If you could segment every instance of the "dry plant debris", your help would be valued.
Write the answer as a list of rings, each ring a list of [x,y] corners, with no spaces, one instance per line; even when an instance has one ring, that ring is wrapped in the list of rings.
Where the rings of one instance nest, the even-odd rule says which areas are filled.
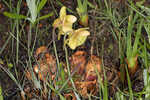
[[[82,75],[85,71],[86,59],[87,53],[84,51],[78,51],[76,52],[72,55],[70,59],[71,67],[71,72],[76,71],[78,75],[79,74]]]
[[[99,73],[99,75],[102,71],[101,66],[101,59],[93,55],[91,55],[90,60],[89,60],[87,65],[86,66],[86,74],[85,79],[88,81],[92,81],[96,79],[97,78],[96,71],[96,69]]]
[[[88,53],[84,51],[76,51],[69,59],[70,61],[71,73],[75,73],[73,75],[74,82],[77,89],[77,90],[82,97],[87,98],[88,98],[88,95],[94,95],[98,94],[98,81],[97,83],[98,77],[97,73],[98,74],[102,77],[102,82],[103,80],[103,73],[101,65],[101,59],[98,57],[94,55],[90,55],[90,57],[88,57]],[[38,57],[38,64],[34,65],[33,70],[34,68],[34,73],[37,74],[38,78],[43,81],[45,81],[47,80],[47,76],[51,76],[49,77],[54,81],[56,70],[56,62],[54,57],[48,53],[48,51],[46,47],[44,46],[42,46],[36,50],[36,57]],[[74,91],[72,91],[68,93],[64,93],[64,96],[69,99],[69,98],[73,98],[73,100],[76,100],[76,98],[73,92]],[[107,72],[108,80],[112,80],[113,72],[114,71],[110,72],[109,70],[109,75]],[[28,71],[27,71],[26,75],[31,81],[31,73]],[[68,84],[69,87],[71,87],[70,82]],[[113,81],[112,84],[113,84],[117,83]],[[56,82],[54,82],[54,85],[56,85]],[[115,78],[115,80],[119,80],[117,79]],[[38,56],[41,55],[40,57]],[[67,76],[66,79],[67,81]],[[77,76],[79,77],[76,77]]]
[[[74,76],[79,75],[81,76],[79,77],[75,80],[75,84],[79,93],[85,98],[89,98],[88,97],[89,94],[96,95],[98,92],[98,87],[97,80],[96,69],[100,75],[102,71],[101,70],[101,59],[96,56],[92,55],[91,55],[89,60],[87,60],[87,53],[84,51],[78,51],[74,53],[71,58],[71,68],[72,70],[76,69],[73,67],[78,67],[76,72]],[[84,76],[83,77],[83,78],[80,77]]]
[[[56,66],[56,62],[54,57],[49,53],[48,52],[47,48],[44,46],[42,46],[36,50],[36,52],[35,56],[38,57],[37,60],[37,64],[33,66],[34,73],[37,74],[39,79],[43,81],[45,81],[49,75],[52,80],[55,78]],[[28,79],[32,79],[30,71],[27,71],[26,75]]]

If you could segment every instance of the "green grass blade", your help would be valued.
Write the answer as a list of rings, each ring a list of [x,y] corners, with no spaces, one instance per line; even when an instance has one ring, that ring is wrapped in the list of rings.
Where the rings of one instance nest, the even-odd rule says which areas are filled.
[[[2,89],[1,84],[0,87],[0,100],[3,100]]]
[[[1,55],[3,51],[9,42],[10,38],[11,40],[11,35],[9,35],[8,39],[6,41],[3,46],[0,50],[0,55]]]
[[[26,19],[28,17],[20,14],[19,14],[7,12],[2,13],[5,14],[3,15],[13,19]]]
[[[65,6],[64,4],[59,1],[61,0],[56,0],[57,4],[62,7]],[[71,13],[76,14],[76,12],[71,9],[67,7],[66,9]],[[57,12],[55,12],[57,16],[58,16]]]
[[[47,1],[48,0],[41,0],[41,1],[38,6],[37,9],[37,13],[39,13],[42,8],[43,8]]]
[[[136,7],[133,5],[128,5],[130,8],[143,17],[146,18],[146,17],[143,13],[142,15],[143,10],[142,12],[138,11]],[[137,5],[137,6],[141,7],[141,6]],[[142,9],[143,8],[141,8],[141,9]]]
[[[101,7],[101,2],[100,1],[102,0],[97,0],[99,7]]]
[[[59,95],[61,100],[66,100],[65,97],[64,97],[60,94],[61,93],[57,91],[52,85],[48,84],[51,89],[52,90],[57,94]]]
[[[128,23],[127,34],[127,39],[126,37],[127,41],[127,59],[129,59],[132,55],[133,57],[133,50],[131,40],[132,42],[131,35],[132,35],[134,26],[136,21],[137,21],[138,16],[137,12],[136,14],[133,18],[133,11],[131,11],[131,16],[130,14]]]
[[[149,23],[145,23],[144,26],[145,29],[148,36],[149,42],[150,44],[150,24]]]
[[[52,12],[48,14],[40,17],[36,20],[39,21],[45,19],[54,15],[54,13]]]
[[[21,91],[23,90],[23,89],[19,83],[16,79],[14,75],[7,69],[5,68],[0,64],[0,68],[4,70],[7,74],[16,84]]]
[[[132,46],[131,43],[131,37],[133,25],[132,24],[133,15],[133,11],[131,11],[131,15],[129,17],[127,31],[127,35],[126,39],[127,43],[127,60],[130,55],[131,55],[130,52],[132,48],[130,47]]]
[[[107,82],[106,73],[104,69],[104,100],[108,100],[108,95]]]
[[[81,0],[77,0],[79,10],[80,9],[82,9],[82,5],[83,7]]]
[[[136,56],[138,50],[138,46],[141,32],[142,27],[143,19],[141,19],[140,23],[137,27],[137,31],[134,44],[133,49],[133,56]]]
[[[128,71],[127,67],[124,68],[126,68],[127,78],[129,90],[130,96],[129,100],[133,100],[133,93],[131,83],[130,77]]]
[[[118,92],[115,94],[115,96],[116,100],[126,100],[122,93]]]
[[[91,3],[92,2],[87,1],[88,6],[91,8],[95,9],[97,7]],[[86,7],[86,9],[87,9],[87,8]]]
[[[148,59],[147,54],[146,43],[147,45],[146,40],[144,40],[144,51],[143,49],[144,55],[144,63],[146,68],[148,69]]]
[[[104,0],[105,5],[107,10],[108,10],[108,4],[107,0]]]
[[[84,0],[83,4],[84,12],[87,12],[87,8],[88,0]]]

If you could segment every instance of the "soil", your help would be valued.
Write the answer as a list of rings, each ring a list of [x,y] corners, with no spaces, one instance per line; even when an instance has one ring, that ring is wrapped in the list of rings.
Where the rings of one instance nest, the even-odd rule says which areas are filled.
[[[91,34],[88,38],[84,45],[83,45],[79,47],[74,51],[68,48],[69,56],[70,56],[75,52],[78,50],[84,50],[89,53],[89,57],[92,54],[96,55],[103,59],[104,66],[108,67],[109,68],[113,68],[118,71],[119,71],[120,64],[119,53],[119,49],[117,40],[113,36],[112,32],[108,31],[107,28],[110,23],[110,22],[97,21],[94,17],[94,16],[98,16],[95,12],[90,9],[89,10],[89,27]],[[34,41],[35,36],[37,39],[36,44],[35,42],[35,47],[34,51],[39,47],[43,45],[48,45],[49,48],[48,48],[52,55],[54,52],[52,44],[52,27],[51,23],[58,17],[58,13],[61,7],[60,5],[53,0],[48,0],[48,3],[44,7],[41,12],[41,15],[44,15],[50,12],[55,10],[56,11],[54,15],[50,18],[42,20],[39,22],[42,26],[39,27],[41,33],[39,33],[36,37],[35,29],[34,31],[33,29],[32,36],[32,43],[33,45]],[[5,99],[6,100],[20,100],[20,96],[18,87],[15,83],[7,74],[4,70],[0,68],[0,84],[2,87],[3,91],[3,95]],[[1,52],[2,48],[11,34],[8,32],[12,32],[10,24],[11,22],[12,24],[13,20],[6,17],[2,15],[3,12],[6,11],[10,12],[10,11],[6,4],[2,1],[0,1],[0,50]],[[16,59],[16,40],[11,37],[8,43],[1,54],[0,53],[0,58],[3,62],[2,67],[6,68],[4,69],[9,69],[15,76],[15,67],[11,68],[8,67],[8,63],[14,62]],[[23,67],[27,66],[26,61],[28,60],[27,51],[24,47],[20,45],[19,50],[19,60],[24,64],[20,64],[16,65],[17,71],[19,72],[18,75],[18,79],[21,80],[23,76],[23,71],[26,69]],[[28,31],[29,23],[27,22],[22,21],[21,23],[25,26],[19,26],[20,28],[24,28],[25,32],[20,36],[20,40],[22,44],[26,47],[27,47]],[[134,81],[134,91],[140,91],[143,89],[144,85],[142,78],[138,78],[142,72],[141,68],[139,72],[135,78],[138,79]],[[62,46],[63,44],[63,39],[59,40],[59,42],[56,38],[56,43],[58,55],[62,62],[65,58],[65,53]],[[76,0],[60,0],[60,2],[73,11],[75,11],[76,7],[77,4],[72,2],[76,2]],[[26,15],[27,13],[28,8],[25,4],[25,0],[23,0],[21,8],[21,14],[22,14]],[[15,6],[18,0],[14,0],[13,5]],[[98,28],[101,24],[105,24],[100,29]],[[92,3],[95,4],[94,0],[88,0]],[[83,27],[78,25],[76,22],[75,27]],[[12,48],[12,45],[12,44],[14,40],[14,44]],[[77,16],[77,13],[75,13],[75,16]],[[117,3],[113,4],[116,5]],[[72,12],[67,12],[70,13]]]

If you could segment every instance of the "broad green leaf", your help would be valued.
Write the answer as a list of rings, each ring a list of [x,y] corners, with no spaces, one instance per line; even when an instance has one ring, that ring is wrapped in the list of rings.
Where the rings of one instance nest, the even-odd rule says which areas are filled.
[[[37,11],[38,14],[42,8],[43,8],[47,1],[48,0],[41,0],[41,1],[38,6]]]
[[[52,12],[48,14],[40,17],[36,20],[39,21],[45,19],[54,15],[54,13]]]
[[[6,16],[10,18],[17,19],[26,19],[28,17],[20,14],[19,14],[7,12],[2,13],[5,15],[3,16]]]
[[[71,49],[75,49],[77,47],[81,45],[85,42],[88,35],[90,35],[90,32],[88,31],[84,28],[80,28],[80,29],[74,31],[72,35],[69,37],[68,41],[67,45],[68,43],[68,45]]]

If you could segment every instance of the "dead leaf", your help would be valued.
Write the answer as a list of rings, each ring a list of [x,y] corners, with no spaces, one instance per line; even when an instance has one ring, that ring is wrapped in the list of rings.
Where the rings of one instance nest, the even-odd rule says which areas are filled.
[[[100,74],[101,72],[101,62],[100,58],[96,57],[97,56],[92,55],[88,61],[88,64],[87,61],[87,57],[86,59],[87,53],[84,51],[78,51],[74,53],[71,57],[71,69],[75,69],[79,64],[79,67],[76,73],[75,74],[75,75],[79,75],[81,76],[77,78],[79,79],[74,80],[76,87],[80,95],[81,95],[85,98],[89,98],[88,97],[89,94],[96,95],[98,92],[97,77],[96,72],[96,68]],[[82,75],[83,77],[83,78],[81,77]]]
[[[48,52],[48,48],[47,50],[46,46],[42,46],[36,50],[36,56],[39,56],[42,52],[43,56],[40,56],[40,57],[37,62],[38,63],[34,65],[33,68],[35,74],[37,74],[39,79],[43,81],[47,81],[46,80],[48,77],[49,75],[52,80],[55,78],[56,70],[56,61],[54,57],[50,54]],[[32,71],[28,70],[26,72],[26,77],[30,80],[32,80],[32,77],[31,72]]]
[[[44,53],[48,51],[46,46],[42,46],[37,49],[35,55],[36,53],[36,57],[37,56],[42,53]]]
[[[76,97],[73,92],[68,93],[64,94],[65,99],[68,100],[77,100]]]
[[[98,87],[96,83],[98,82],[95,80],[93,81],[89,81],[79,82],[75,82],[75,84],[77,88],[77,89],[81,96],[82,95],[84,98],[88,98],[89,93],[90,94],[95,95],[98,91]]]
[[[76,73],[81,75],[82,74],[85,72],[86,61],[86,57],[87,53],[84,51],[79,51],[75,52],[71,57],[70,60],[71,64],[70,62],[71,66],[71,72],[76,71]]]
[[[101,59],[93,55],[91,55],[90,59],[87,64],[86,66],[86,70],[85,68],[86,72],[85,75],[86,73],[85,80],[92,81],[96,79],[97,78],[96,71],[97,70],[100,74],[102,72],[101,65]]]
[[[52,57],[53,56],[48,53],[45,54],[45,59],[43,59],[43,60],[39,62],[40,63],[34,66],[34,70],[38,75],[38,77],[42,80],[46,80],[48,75],[49,76],[50,76],[52,80],[54,79],[56,71],[56,62],[54,58]]]

